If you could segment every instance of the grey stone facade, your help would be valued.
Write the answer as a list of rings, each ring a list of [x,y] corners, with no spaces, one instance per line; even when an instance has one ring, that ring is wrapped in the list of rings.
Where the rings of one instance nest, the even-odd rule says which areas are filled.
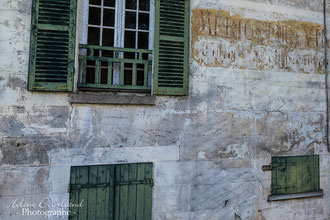
[[[240,219],[267,220],[330,220],[330,157],[326,147],[325,132],[326,104],[323,67],[324,52],[322,46],[323,17],[321,0],[249,0],[191,0],[191,46],[189,96],[185,97],[156,96],[150,105],[111,105],[70,103],[70,93],[29,92],[26,88],[28,69],[31,9],[31,0],[0,0],[0,219],[46,219],[42,217],[21,216],[21,209],[10,207],[15,199],[36,202],[49,197],[54,202],[68,199],[70,166],[144,162],[154,162],[153,220],[236,220]],[[320,185],[324,192],[323,197],[273,202],[267,202],[271,184],[271,173],[262,171],[262,166],[270,163],[272,156],[284,155],[288,156],[320,154]],[[219,18],[233,23],[214,23]]]

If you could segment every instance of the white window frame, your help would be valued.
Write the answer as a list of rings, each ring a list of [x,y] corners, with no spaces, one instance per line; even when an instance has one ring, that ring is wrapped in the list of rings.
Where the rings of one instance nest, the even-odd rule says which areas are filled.
[[[119,47],[124,48],[125,19],[125,11],[126,13],[125,6],[126,0],[116,0],[115,11],[115,17],[114,40],[114,47]],[[88,40],[88,34],[89,4],[89,0],[78,1],[78,8],[80,8],[81,13],[78,13],[78,26],[77,30],[81,30],[77,34],[77,40],[78,44],[76,48],[76,54],[79,54],[79,44],[87,44]],[[155,10],[155,0],[150,0],[149,21],[149,38],[148,49],[153,51],[154,43],[154,32]],[[115,63],[114,68],[118,68],[118,71],[114,71],[114,75],[113,82],[115,84],[119,84],[119,68]],[[148,81],[148,85],[152,86],[152,67],[150,67],[149,72]],[[106,8],[110,8],[103,5],[104,0],[101,0],[101,7]],[[138,15],[136,21],[137,22],[136,31],[138,30]],[[103,21],[103,10],[101,10],[101,18]],[[77,79],[81,74],[75,79],[77,83],[81,79]],[[79,68],[79,63],[76,63],[76,67]],[[102,32],[100,32],[100,37],[102,40]],[[136,38],[136,47],[138,46],[137,43],[138,38]],[[77,89],[75,82],[75,92]],[[100,27],[102,29],[102,21]],[[137,5],[137,11],[138,9],[138,3]],[[133,9],[129,11],[134,11]],[[152,57],[154,55],[149,55]]]

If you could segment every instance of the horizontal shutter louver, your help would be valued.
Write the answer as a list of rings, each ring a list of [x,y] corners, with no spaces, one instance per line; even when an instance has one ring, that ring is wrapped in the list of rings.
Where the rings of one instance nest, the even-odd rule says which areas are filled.
[[[189,0],[156,0],[155,32],[154,65],[154,76],[153,93],[157,95],[187,95],[188,91],[189,46]]]
[[[29,90],[52,91],[72,91],[72,83],[74,71],[74,59],[75,37],[75,27],[76,5],[75,0],[35,0],[33,5],[31,35],[30,59],[29,76]]]

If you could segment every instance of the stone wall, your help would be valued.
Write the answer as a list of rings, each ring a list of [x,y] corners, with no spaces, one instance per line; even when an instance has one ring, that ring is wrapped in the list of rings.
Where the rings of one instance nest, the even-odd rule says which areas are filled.
[[[330,190],[329,186],[330,158],[325,145],[325,103],[323,47],[323,18],[321,1],[293,0],[255,0],[251,1],[235,0],[191,0],[191,33],[190,92],[189,97],[156,97],[156,106],[100,105],[86,105],[70,104],[67,93],[50,93],[30,92],[26,90],[28,67],[31,0],[1,0],[0,5],[0,203],[0,219],[39,219],[34,217],[21,216],[20,209],[8,207],[15,199],[36,202],[49,197],[53,201],[68,200],[68,191],[70,165],[83,165],[146,162],[154,162],[153,219],[212,220],[248,219],[263,220],[287,219],[308,220],[325,220],[330,218]],[[266,202],[270,193],[271,173],[261,171],[262,165],[270,164],[271,156],[284,155],[320,154],[320,180],[324,197],[276,202]]]

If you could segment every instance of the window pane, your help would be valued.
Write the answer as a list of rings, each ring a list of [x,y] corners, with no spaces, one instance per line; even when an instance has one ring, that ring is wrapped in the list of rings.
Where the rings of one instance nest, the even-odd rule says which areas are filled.
[[[89,3],[89,4],[96,5],[101,5],[101,0],[90,0]]]
[[[136,29],[136,13],[134,12],[126,12],[125,17],[125,27],[128,28],[132,29]]]
[[[148,49],[149,37],[149,33],[147,32],[139,32],[138,35],[138,48],[141,49]]]
[[[126,9],[136,9],[137,4],[137,0],[126,0]]]
[[[125,31],[125,38],[124,47],[127,48],[135,48],[136,32],[132,31]]]
[[[105,26],[109,26],[114,27],[115,17],[115,10],[109,9],[104,9],[103,25]]]
[[[150,5],[150,0],[140,0],[139,3],[139,10],[148,11],[149,11]]]
[[[95,61],[87,61],[86,79],[86,83],[94,83],[95,81]]]
[[[89,27],[88,30],[88,44],[91,45],[99,45],[100,37],[100,30],[99,28]]]
[[[104,27],[103,31],[103,35],[102,39],[103,37],[102,41],[103,39],[102,45],[105,46],[109,46],[113,47],[114,45],[114,30],[112,29],[105,29]]]
[[[147,13],[139,13],[139,29],[144,30],[149,30],[149,14]]]
[[[117,1],[113,0],[104,0],[104,6],[113,7],[115,7],[115,2]]]
[[[89,22],[87,23],[95,25],[100,25],[101,11],[101,9],[99,8],[93,7],[89,7]]]

